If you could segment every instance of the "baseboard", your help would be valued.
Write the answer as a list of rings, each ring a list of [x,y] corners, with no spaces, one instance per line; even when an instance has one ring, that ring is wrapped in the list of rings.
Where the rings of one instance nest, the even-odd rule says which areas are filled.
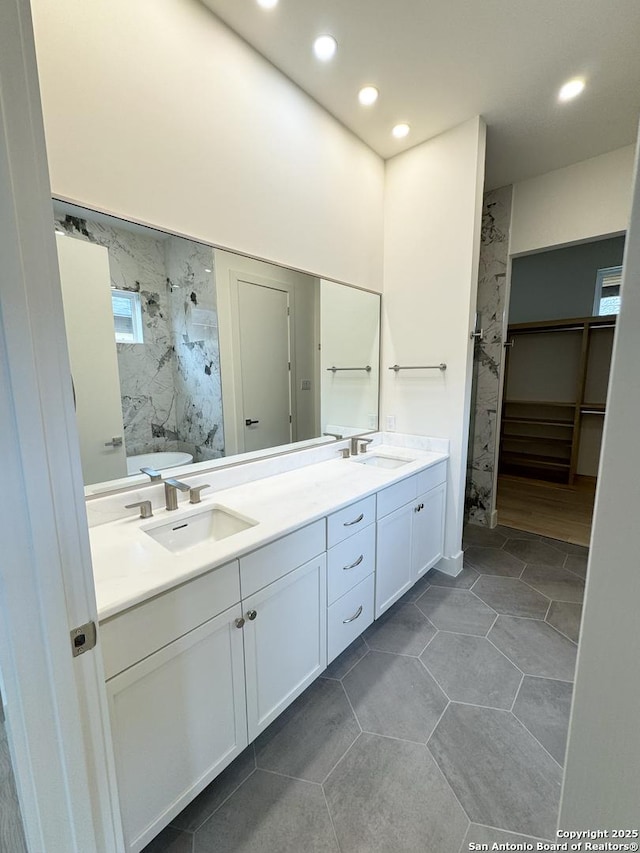
[[[498,524],[498,513],[497,509],[490,512],[489,518],[489,528],[491,529],[495,528]]]
[[[439,571],[450,576],[455,577],[463,570],[463,552],[462,550],[452,557],[442,557],[440,561],[437,564],[435,568]]]

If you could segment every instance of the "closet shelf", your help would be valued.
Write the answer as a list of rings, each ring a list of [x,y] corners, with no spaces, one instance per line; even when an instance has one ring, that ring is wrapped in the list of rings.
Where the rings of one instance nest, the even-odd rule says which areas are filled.
[[[516,405],[539,406],[547,406],[571,408],[575,408],[576,404],[575,402],[545,401],[537,400],[507,399],[504,401],[506,405]]]
[[[525,465],[529,467],[538,467],[558,469],[569,469],[571,464],[569,460],[565,460],[554,457],[519,452],[505,451],[502,455],[502,462],[505,464],[518,464]]]
[[[573,427],[573,420],[561,419],[553,419],[529,417],[511,416],[507,415],[503,417],[503,422],[520,423],[554,426]]]
[[[505,432],[503,435],[503,440],[529,442],[546,442],[561,443],[571,445],[573,440],[571,437],[563,436],[554,436],[535,434],[524,434],[520,433],[514,434]]]

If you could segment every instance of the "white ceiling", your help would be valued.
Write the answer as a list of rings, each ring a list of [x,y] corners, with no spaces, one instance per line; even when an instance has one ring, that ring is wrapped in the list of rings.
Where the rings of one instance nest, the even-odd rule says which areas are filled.
[[[487,188],[497,187],[595,156],[635,141],[640,113],[640,0],[281,0],[275,10],[263,10],[255,0],[202,0],[215,14],[385,159],[481,113],[488,125]],[[323,65],[312,54],[312,41],[321,33],[331,33],[339,43],[334,61]],[[588,85],[577,100],[560,105],[556,94],[563,81],[583,75]],[[366,109],[357,102],[357,90],[367,83],[380,88],[377,105]],[[390,135],[391,127],[402,120],[411,124],[411,133],[406,139],[396,140]]]

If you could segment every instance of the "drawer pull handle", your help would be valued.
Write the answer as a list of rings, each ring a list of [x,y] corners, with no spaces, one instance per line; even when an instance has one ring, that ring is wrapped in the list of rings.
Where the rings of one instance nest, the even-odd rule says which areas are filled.
[[[364,513],[361,513],[357,518],[349,522],[347,522],[343,523],[343,526],[351,526],[360,522],[364,519]]]
[[[356,612],[353,616],[344,620],[343,619],[343,624],[347,624],[352,622],[356,620],[361,614],[363,610],[363,605],[360,605],[360,606]]]
[[[248,619],[252,621],[256,619],[257,614],[257,610],[249,610],[246,615],[247,615]]]
[[[350,570],[360,565],[362,562],[364,558],[364,554],[361,554],[357,560],[351,564],[343,567],[343,570]]]

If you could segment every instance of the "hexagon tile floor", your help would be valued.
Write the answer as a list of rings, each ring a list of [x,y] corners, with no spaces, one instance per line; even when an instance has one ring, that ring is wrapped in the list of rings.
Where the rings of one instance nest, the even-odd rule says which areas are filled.
[[[554,838],[586,569],[587,549],[502,527],[491,530],[469,526],[465,531],[465,570],[455,579],[433,570],[326,669],[325,673],[148,846],[143,853],[457,853],[471,843],[520,842]]]

